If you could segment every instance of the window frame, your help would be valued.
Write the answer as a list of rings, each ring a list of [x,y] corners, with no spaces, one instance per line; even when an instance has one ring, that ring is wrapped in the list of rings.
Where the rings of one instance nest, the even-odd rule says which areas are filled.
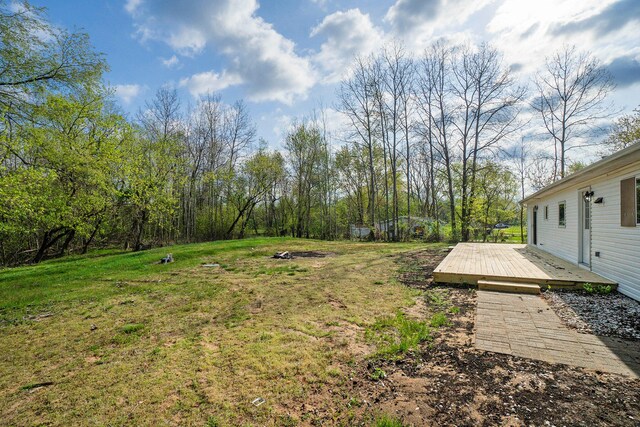
[[[558,228],[566,228],[566,224],[567,206],[566,201],[567,200],[558,202]]]
[[[640,225],[640,176],[636,176],[635,179],[635,195],[636,201],[635,199],[636,215],[636,225]]]
[[[545,205],[544,208],[544,220],[548,221],[549,219],[549,205]]]

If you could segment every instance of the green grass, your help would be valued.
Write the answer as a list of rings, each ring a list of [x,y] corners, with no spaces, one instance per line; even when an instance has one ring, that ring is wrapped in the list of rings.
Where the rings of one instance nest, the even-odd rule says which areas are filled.
[[[396,418],[395,418],[385,415],[382,416],[376,419],[373,425],[375,427],[404,427],[404,425],[401,421]]]
[[[522,243],[521,238],[521,234],[520,226],[516,225],[505,229],[493,230],[492,235],[488,237],[488,241],[493,242],[494,240],[494,235],[497,234],[498,236],[498,242],[509,243]],[[526,244],[527,238],[527,228],[525,224],[524,231],[524,241]]]
[[[120,329],[122,333],[129,334],[133,334],[143,329],[145,325],[139,324],[126,324]]]
[[[416,320],[410,318],[402,312],[398,312],[395,316],[386,317],[379,319],[367,329],[366,335],[368,340],[376,345],[377,349],[375,357],[393,360],[405,353],[409,351],[417,348],[419,344],[431,338],[429,326],[424,322]]]
[[[350,396],[345,378],[358,360],[368,359],[366,329],[389,337],[389,352],[406,351],[428,337],[427,325],[396,313],[414,302],[415,292],[394,280],[398,267],[392,255],[426,246],[412,243],[390,244],[259,238],[236,241],[173,246],[140,252],[102,251],[83,256],[47,261],[39,265],[0,270],[0,348],[11,350],[0,352],[0,410],[7,425],[287,425],[319,423],[314,412],[288,414],[288,408],[299,407],[313,396],[314,404],[329,408],[338,424],[351,425],[356,411],[360,420],[373,418],[366,405],[346,407],[343,396]],[[334,257],[275,260],[269,257],[280,250],[300,251],[311,250],[335,253]],[[176,262],[164,265],[156,262],[171,251]],[[267,402],[256,409],[250,401],[262,396]],[[220,268],[201,267],[206,263],[219,263]],[[335,391],[319,394],[318,389]]]
[[[430,321],[430,326],[434,328],[439,328],[443,326],[449,325],[449,321],[444,313],[440,312],[433,314]]]

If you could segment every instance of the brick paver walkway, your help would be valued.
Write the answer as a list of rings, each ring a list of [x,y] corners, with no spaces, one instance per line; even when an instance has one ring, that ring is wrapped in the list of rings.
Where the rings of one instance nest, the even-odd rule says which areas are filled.
[[[487,291],[478,291],[475,344],[478,349],[500,353],[504,353],[554,363],[559,363],[602,371],[623,374],[638,378],[640,374],[640,345],[636,342],[629,342],[622,340],[579,333],[563,325],[560,319],[550,307],[540,296],[534,295],[512,294]]]

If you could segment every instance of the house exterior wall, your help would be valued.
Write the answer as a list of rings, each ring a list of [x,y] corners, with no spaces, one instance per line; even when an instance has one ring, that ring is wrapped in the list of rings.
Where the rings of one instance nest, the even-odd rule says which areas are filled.
[[[575,184],[570,188],[529,202],[527,207],[529,218],[533,218],[533,207],[538,205],[538,248],[571,262],[579,263],[579,234],[582,228],[578,225],[581,191],[587,188],[594,192],[593,200],[602,196],[605,203],[599,204],[591,203],[591,229],[590,258],[592,271],[619,284],[618,288],[620,292],[640,301],[640,225],[633,227],[622,227],[620,223],[620,181],[630,177],[640,177],[640,163],[606,176]],[[559,201],[566,201],[566,228],[558,227],[558,205]],[[529,226],[529,244],[533,245],[533,225],[531,220]],[[544,219],[544,205],[549,205],[549,220]],[[599,251],[599,256],[594,255]]]
[[[570,189],[537,201],[538,210],[537,215],[538,226],[537,237],[537,247],[563,259],[576,263],[578,262],[578,194],[577,190]],[[565,213],[565,218],[566,222],[564,227],[559,227],[559,206],[560,202],[566,202]],[[544,210],[545,206],[549,206],[549,216],[548,220],[544,220]],[[528,206],[528,218],[533,218],[533,205]],[[532,240],[534,232],[530,229],[528,233],[529,244],[533,244]],[[532,224],[528,225],[531,228]]]

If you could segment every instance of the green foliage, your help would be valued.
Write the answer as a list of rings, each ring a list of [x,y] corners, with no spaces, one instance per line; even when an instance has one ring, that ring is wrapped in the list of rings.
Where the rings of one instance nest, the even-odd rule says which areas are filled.
[[[439,328],[443,326],[449,325],[449,321],[444,313],[440,312],[433,314],[430,321],[430,326],[434,328]]]
[[[376,367],[370,374],[370,378],[375,381],[377,381],[386,378],[386,372],[382,369],[378,367]]]
[[[610,154],[636,143],[640,142],[640,108],[636,108],[632,114],[625,115],[617,119],[614,124],[612,131],[606,141],[607,150],[606,154]]]
[[[92,85],[100,79],[107,66],[102,55],[94,51],[86,33],[70,33],[47,22],[44,8],[35,7],[24,1],[0,3],[0,61],[2,65],[0,77],[0,109],[4,111],[10,105],[12,119],[20,121],[29,115],[30,109],[41,103],[42,98],[53,92],[73,92],[86,85]]]
[[[431,339],[429,327],[426,323],[408,318],[404,313],[399,312],[393,317],[388,317],[377,320],[374,324],[368,327],[365,334],[366,338],[377,346],[376,356],[385,359],[394,359],[407,352],[416,349],[420,343]]]
[[[220,427],[221,424],[220,423],[218,420],[218,418],[214,416],[210,416],[207,420],[205,427]]]
[[[120,332],[124,333],[125,334],[132,334],[136,333],[144,328],[143,324],[134,323],[136,324],[127,324],[123,326],[120,328]]]
[[[387,415],[383,415],[375,419],[373,426],[376,427],[402,427],[405,425],[398,419]]]
[[[596,285],[589,283],[584,283],[582,287],[585,292],[591,294],[608,294],[612,292],[614,288],[610,285]]]

